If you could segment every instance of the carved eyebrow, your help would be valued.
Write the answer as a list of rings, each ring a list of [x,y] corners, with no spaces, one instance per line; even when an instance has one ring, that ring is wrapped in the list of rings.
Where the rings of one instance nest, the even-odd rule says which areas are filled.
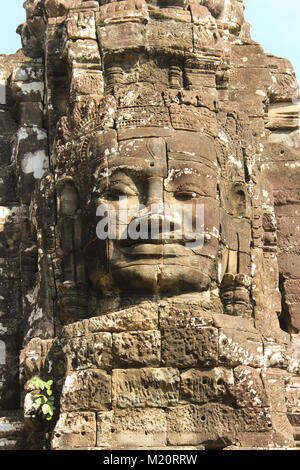
[[[137,188],[136,185],[133,180],[130,179],[124,180],[124,178],[120,179],[114,180],[108,180],[107,188],[109,191],[110,187],[112,189],[118,187],[125,187],[130,189],[134,191],[135,192],[137,192]]]
[[[130,173],[134,173],[139,168],[135,167],[131,167],[131,168],[125,165],[119,165],[121,166],[111,168],[104,166],[99,172],[99,174],[98,178],[112,178],[119,174],[120,174],[120,177],[125,178],[132,179],[132,176],[127,174]],[[96,174],[96,173],[97,172],[93,173]]]
[[[123,185],[127,186],[132,189],[132,190],[137,191],[137,187],[135,182],[133,178],[125,173],[116,169],[117,170],[110,175],[108,175],[107,182],[107,189],[108,189],[113,186],[119,185]]]
[[[212,173],[208,171],[205,173],[201,172],[197,169],[190,167],[186,167],[184,168],[170,168],[168,178],[167,176],[166,181],[170,182],[181,179],[182,180],[187,178],[188,177],[202,177],[206,178],[208,177],[212,177],[213,175]]]
[[[96,182],[95,190],[97,190],[103,193],[108,190],[113,188],[114,186],[121,185],[121,184],[126,186],[132,190],[137,191],[137,188],[135,183],[131,177],[125,174],[117,174],[122,172],[117,171],[112,175],[104,175],[100,178],[99,178],[97,184]]]
[[[129,176],[127,173],[131,173],[133,174],[136,172],[137,168],[135,167],[130,168],[126,166],[126,171],[123,171],[123,169],[119,167],[114,168],[112,169],[108,169],[108,178],[110,179],[114,179],[118,178],[118,177],[122,179],[122,182],[124,182],[124,180],[128,180],[133,182],[132,176],[134,176],[130,174]]]
[[[206,187],[203,187],[203,183],[199,185],[199,180],[195,181],[195,180],[190,181],[184,180],[182,182],[181,178],[180,178],[173,180],[170,184],[170,190],[174,192],[177,191],[192,191],[201,194],[206,194],[209,192]]]
[[[186,167],[188,168],[177,169],[179,170],[173,169],[169,170],[169,176],[165,179],[164,186],[167,191],[173,191],[186,190],[193,191],[203,196],[213,194],[214,190],[212,189],[213,181],[214,174],[211,172],[201,173],[197,170]],[[187,171],[191,171],[188,174]]]
[[[175,151],[171,151],[173,152],[168,151],[168,156],[169,160],[180,162],[184,162],[189,165],[193,165],[193,163],[198,164],[202,164],[215,171],[218,169],[218,165],[217,160],[212,160],[202,155],[196,154],[191,152]]]

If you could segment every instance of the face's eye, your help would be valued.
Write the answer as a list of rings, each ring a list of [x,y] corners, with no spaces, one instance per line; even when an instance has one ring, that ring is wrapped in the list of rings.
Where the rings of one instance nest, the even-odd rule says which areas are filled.
[[[118,201],[120,197],[130,197],[138,195],[136,189],[128,185],[117,183],[119,184],[111,184],[104,193],[103,196],[104,194],[105,199],[112,201]]]
[[[200,195],[199,194],[193,191],[185,190],[179,190],[181,191],[176,191],[174,194],[175,198],[180,201],[188,201],[196,198]]]

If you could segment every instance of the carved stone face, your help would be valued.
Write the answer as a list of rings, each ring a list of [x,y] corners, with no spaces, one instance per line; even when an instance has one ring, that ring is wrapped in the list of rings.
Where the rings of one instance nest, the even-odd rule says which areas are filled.
[[[93,188],[88,208],[90,228],[87,232],[86,248],[85,252],[89,278],[95,287],[105,293],[120,291],[132,291],[144,293],[156,293],[197,292],[205,289],[216,276],[216,269],[218,248],[219,204],[217,196],[218,170],[215,146],[212,138],[194,132],[159,129],[144,137],[138,130],[124,130],[118,137],[115,131],[99,132],[90,144],[92,182]],[[96,227],[101,218],[96,216],[97,207],[106,204],[115,209],[117,230],[116,239],[99,240],[96,235]],[[204,228],[204,246],[196,245],[194,232]],[[192,224],[189,228],[185,225],[184,216],[187,212],[192,218]],[[199,207],[203,207],[204,225],[200,227],[199,216]],[[138,239],[132,239],[132,233],[138,233]]]

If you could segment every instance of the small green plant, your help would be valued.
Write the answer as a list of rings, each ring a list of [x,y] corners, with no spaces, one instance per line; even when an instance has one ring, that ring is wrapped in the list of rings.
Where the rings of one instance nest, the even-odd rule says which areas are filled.
[[[30,386],[32,390],[40,390],[42,393],[37,394],[33,396],[34,403],[37,410],[43,417],[45,420],[49,421],[52,419],[55,408],[54,405],[54,397],[52,396],[52,392],[51,387],[54,381],[50,380],[46,382],[39,378],[35,377],[30,381]]]

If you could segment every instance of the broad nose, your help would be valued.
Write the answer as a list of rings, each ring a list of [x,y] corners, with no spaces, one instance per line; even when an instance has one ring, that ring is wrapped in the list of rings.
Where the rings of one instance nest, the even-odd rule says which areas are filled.
[[[164,178],[156,176],[152,176],[147,181],[147,193],[146,210],[148,221],[149,231],[151,227],[152,238],[158,238],[164,236],[169,239],[172,233],[181,226],[181,220],[177,220],[176,210],[174,214],[173,208],[165,204],[164,183]]]
[[[154,176],[155,177],[150,177],[147,181],[146,203],[145,205],[148,207],[158,205],[163,205],[164,199],[164,182],[163,178]]]

